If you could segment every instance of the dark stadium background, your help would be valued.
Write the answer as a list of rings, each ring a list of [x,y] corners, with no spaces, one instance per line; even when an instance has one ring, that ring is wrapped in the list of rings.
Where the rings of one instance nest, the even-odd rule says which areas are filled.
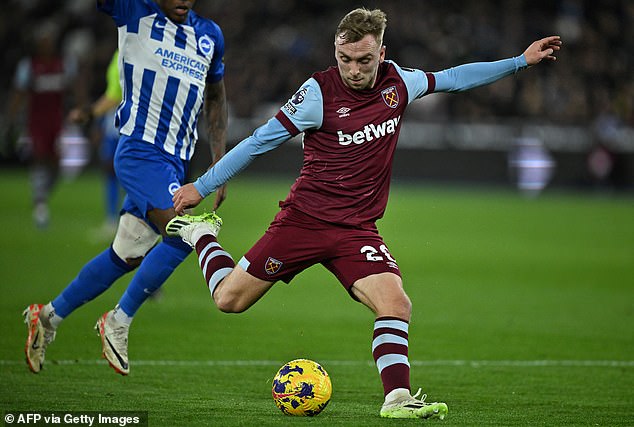
[[[237,142],[274,113],[311,73],[333,64],[332,33],[340,17],[354,6],[379,7],[388,12],[387,57],[403,65],[434,71],[471,61],[494,60],[520,54],[531,41],[550,34],[561,34],[565,44],[556,63],[541,66],[490,86],[455,95],[435,95],[411,107],[406,118],[394,169],[395,180],[421,178],[432,181],[510,185],[513,175],[508,166],[508,156],[516,138],[538,136],[557,164],[550,186],[580,189],[629,190],[634,184],[634,2],[628,0],[476,1],[405,0],[385,1],[250,0],[246,1],[199,0],[194,9],[220,23],[226,39],[226,81],[230,110],[230,145]],[[0,43],[3,57],[0,80],[0,103],[6,106],[17,61],[29,51],[34,31],[45,22],[55,22],[62,35],[59,45],[70,55],[75,55],[81,66],[77,99],[69,101],[69,106],[94,101],[104,89],[104,70],[116,45],[116,31],[109,17],[96,11],[94,0],[56,1],[9,1],[0,17]],[[301,164],[300,143],[291,143],[252,165],[251,172],[297,173]],[[25,162],[8,131],[3,106],[0,110],[1,143],[0,160],[2,167],[23,166]],[[600,144],[609,150],[612,162],[608,176],[600,179],[592,175],[588,167],[588,155]],[[204,143],[200,146],[193,173],[206,167],[209,159]]]

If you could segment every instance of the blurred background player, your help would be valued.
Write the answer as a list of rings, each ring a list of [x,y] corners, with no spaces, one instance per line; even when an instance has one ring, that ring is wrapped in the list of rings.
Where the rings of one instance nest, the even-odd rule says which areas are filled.
[[[221,311],[236,313],[245,311],[258,300],[279,280],[288,282],[311,265],[321,264],[333,273],[353,298],[368,307],[375,315],[372,352],[383,385],[384,399],[379,415],[391,418],[444,418],[449,408],[442,402],[426,403],[426,395],[411,394],[408,340],[412,304],[403,287],[399,266],[378,232],[375,222],[383,216],[388,199],[393,157],[406,107],[415,100],[435,92],[459,92],[494,82],[544,60],[553,60],[562,43],[557,35],[533,42],[522,55],[494,62],[471,63],[434,73],[401,67],[386,59],[383,38],[388,19],[382,10],[355,9],[347,14],[336,29],[334,43],[337,66],[312,75],[273,118],[240,143],[194,183],[183,186],[174,195],[174,207],[180,215],[187,208],[198,205],[201,200],[248,166],[252,160],[303,132],[304,163],[300,175],[266,233],[236,265],[230,255],[221,247],[216,238],[222,222],[215,214],[177,216],[168,225],[168,234],[179,235],[197,250],[200,265],[214,302]]]
[[[70,111],[69,118],[72,122],[83,125],[89,124],[96,118],[99,123],[99,153],[105,179],[105,202],[106,220],[100,234],[111,239],[116,229],[121,203],[121,196],[122,192],[114,170],[114,157],[119,137],[119,133],[115,123],[115,112],[122,99],[121,85],[119,81],[118,60],[118,49],[113,55],[106,72],[106,80],[107,84],[105,92],[90,106],[82,108],[76,108]]]
[[[69,285],[47,305],[32,304],[24,310],[28,333],[25,349],[28,367],[36,373],[41,370],[47,346],[54,339],[59,323],[77,308],[104,292],[120,277],[139,267],[116,307],[101,316],[95,326],[101,338],[103,354],[115,371],[123,375],[129,374],[128,353],[128,331],[136,311],[165,281],[178,265],[188,256],[192,249],[178,237],[162,236],[169,220],[176,216],[171,196],[184,182],[198,136],[196,125],[204,103],[214,158],[219,159],[225,153],[227,110],[224,83],[224,39],[220,28],[215,22],[197,15],[191,8],[194,3],[177,0],[161,0],[155,3],[142,0],[98,0],[98,7],[113,18],[119,30],[119,70],[123,93],[123,100],[116,117],[120,135],[114,162],[116,174],[126,193],[118,228],[112,245],[87,263]],[[222,188],[216,196],[216,208],[225,199]],[[180,60],[173,62],[176,54]]]
[[[14,88],[8,110],[8,121],[14,126],[22,109],[26,106],[26,128],[27,138],[30,143],[31,177],[34,222],[40,228],[44,228],[50,223],[49,198],[59,176],[59,156],[58,145],[64,122],[64,112],[66,96],[70,92],[72,79],[76,72],[76,62],[70,57],[66,58],[60,53],[58,27],[53,22],[43,22],[36,28],[34,35],[34,42],[31,55],[22,59],[18,64],[14,79]]]

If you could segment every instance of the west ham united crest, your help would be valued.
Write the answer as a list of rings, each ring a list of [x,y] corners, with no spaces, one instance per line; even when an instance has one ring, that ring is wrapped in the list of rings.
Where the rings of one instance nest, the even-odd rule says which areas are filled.
[[[283,263],[282,262],[271,257],[269,257],[266,262],[265,266],[265,270],[267,274],[272,275],[278,272],[280,269]]]
[[[392,86],[383,90],[381,93],[383,99],[386,105],[391,108],[396,108],[399,103],[399,96],[397,91],[396,86]]]

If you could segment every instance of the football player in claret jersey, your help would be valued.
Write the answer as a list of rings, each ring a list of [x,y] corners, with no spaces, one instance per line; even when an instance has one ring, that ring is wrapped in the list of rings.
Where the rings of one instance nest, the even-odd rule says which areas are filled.
[[[125,375],[129,373],[128,352],[128,332],[133,316],[146,299],[157,290],[193,249],[181,239],[165,235],[165,227],[169,220],[176,216],[172,200],[173,192],[183,184],[197,138],[197,122],[204,103],[209,126],[214,158],[218,159],[224,154],[227,114],[224,84],[224,38],[217,23],[198,15],[191,9],[195,1],[173,0],[98,0],[98,7],[113,18],[118,28],[119,48],[119,78],[122,85],[122,100],[116,112],[116,122],[120,136],[114,160],[115,171],[126,193],[116,234],[111,246],[87,263],[72,282],[48,304],[32,304],[24,310],[28,333],[25,351],[29,368],[34,372],[39,372],[44,361],[46,348],[54,339],[58,325],[77,308],[104,292],[120,277],[139,267],[116,307],[99,318],[96,327],[101,338],[103,354],[116,372]],[[221,189],[216,198],[217,207],[225,197]]]
[[[37,228],[47,228],[50,219],[49,200],[58,180],[60,155],[58,144],[63,129],[64,113],[64,105],[76,89],[72,82],[77,72],[77,64],[72,56],[63,56],[59,48],[59,28],[52,22],[46,22],[33,29],[34,46],[30,55],[21,59],[15,71],[14,90],[10,98],[7,119],[11,125],[16,125],[18,113],[25,107],[27,131],[30,143],[30,169],[33,204],[33,218]]]
[[[449,409],[443,402],[428,403],[420,392],[411,394],[408,354],[408,331],[412,305],[403,288],[399,266],[378,231],[375,222],[382,217],[387,204],[393,156],[405,108],[412,102],[434,92],[458,92],[493,82],[544,60],[554,60],[561,43],[558,36],[546,37],[531,44],[522,55],[494,62],[467,64],[439,72],[426,72],[416,69],[407,69],[385,59],[386,49],[382,43],[387,16],[380,10],[355,9],[343,18],[335,33],[334,48],[337,65],[312,75],[279,111],[275,116],[239,144],[195,182],[177,189],[173,199],[177,214],[196,204],[246,167],[253,159],[303,132],[304,160],[300,175],[266,233],[236,264],[216,241],[221,222],[215,214],[177,216],[168,225],[168,234],[179,235],[195,248],[213,299],[221,311],[241,312],[249,308],[278,280],[288,282],[304,269],[319,263],[332,272],[354,299],[367,306],[376,315],[372,339],[372,353],[383,385],[384,399],[379,415],[394,418],[444,418]]]

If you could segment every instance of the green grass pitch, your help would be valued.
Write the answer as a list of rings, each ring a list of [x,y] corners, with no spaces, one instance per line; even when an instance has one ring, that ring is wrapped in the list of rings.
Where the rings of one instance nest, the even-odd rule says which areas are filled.
[[[473,190],[394,183],[387,214],[378,226],[402,270],[405,286],[414,306],[410,331],[411,387],[422,387],[431,400],[444,400],[450,408],[444,426],[559,426],[634,426],[634,198],[548,192],[536,200],[526,200],[510,190]],[[47,231],[37,231],[31,223],[28,178],[25,172],[1,172],[2,193],[0,263],[0,403],[3,411],[148,411],[150,425],[284,426],[288,425],[361,426],[415,425],[421,420],[384,420],[377,417],[383,394],[370,351],[373,316],[366,308],[352,301],[326,270],[318,265],[298,276],[291,285],[279,284],[249,311],[238,315],[223,314],[214,308],[193,255],[166,282],[162,299],[146,303],[136,316],[130,336],[131,375],[121,378],[99,358],[100,342],[92,328],[98,316],[115,305],[130,279],[126,277],[94,301],[80,308],[61,325],[56,341],[48,348],[46,367],[39,375],[30,374],[23,360],[25,330],[20,311],[30,303],[48,301],[64,288],[84,263],[108,245],[94,236],[103,219],[100,176],[91,173],[60,185],[52,201],[52,223]],[[265,230],[293,180],[284,178],[272,179],[246,175],[230,184],[228,198],[220,213],[226,222],[219,238],[237,260]],[[272,377],[282,363],[300,356],[321,362],[331,375],[334,389],[331,403],[321,415],[312,419],[286,417],[274,406],[270,392]]]

